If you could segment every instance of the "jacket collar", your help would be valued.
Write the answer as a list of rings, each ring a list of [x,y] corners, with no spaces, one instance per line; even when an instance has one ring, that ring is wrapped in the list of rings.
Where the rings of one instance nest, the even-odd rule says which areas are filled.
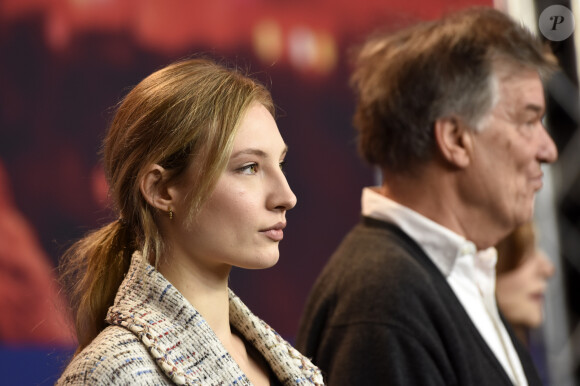
[[[108,323],[126,328],[135,334],[142,342],[163,372],[176,384],[202,384],[206,385],[223,384],[250,385],[249,380],[221,343],[201,314],[182,296],[180,292],[153,267],[145,262],[141,253],[137,251],[133,255],[129,270],[119,289],[113,306],[109,309],[106,319]],[[230,289],[229,295],[230,309],[230,322],[264,357],[278,378],[285,384],[323,384],[320,371],[307,359],[292,347],[264,322],[253,314]]]

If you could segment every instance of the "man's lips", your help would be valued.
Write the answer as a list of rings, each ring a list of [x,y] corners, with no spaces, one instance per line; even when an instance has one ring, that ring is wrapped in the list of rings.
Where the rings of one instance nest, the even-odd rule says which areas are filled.
[[[534,189],[534,190],[538,190],[542,188],[543,184],[543,173],[539,173],[541,174],[535,176],[531,178],[531,182]]]
[[[283,238],[283,230],[286,226],[286,222],[280,222],[272,226],[262,230],[260,230],[260,233],[262,233],[267,237],[274,241],[281,241]]]

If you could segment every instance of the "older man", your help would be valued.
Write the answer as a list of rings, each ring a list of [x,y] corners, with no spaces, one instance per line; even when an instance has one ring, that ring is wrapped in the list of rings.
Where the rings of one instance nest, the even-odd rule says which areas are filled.
[[[328,263],[313,288],[302,319],[297,344],[325,372],[330,385],[538,385],[542,384],[524,347],[516,339],[498,311],[494,296],[496,252],[493,246],[515,227],[532,218],[535,192],[543,186],[541,164],[556,161],[557,149],[542,123],[545,107],[542,81],[555,67],[555,59],[532,35],[502,13],[489,8],[473,8],[431,22],[421,23],[391,35],[372,38],[360,50],[352,80],[359,98],[354,122],[359,132],[360,151],[365,159],[382,170],[383,186],[362,190],[362,220],[347,236]]]

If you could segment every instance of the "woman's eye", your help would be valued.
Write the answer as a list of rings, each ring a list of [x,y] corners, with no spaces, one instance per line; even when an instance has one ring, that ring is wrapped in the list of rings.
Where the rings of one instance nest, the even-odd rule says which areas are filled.
[[[286,161],[281,161],[279,164],[280,169],[284,172],[285,170],[286,165]]]
[[[254,163],[243,166],[239,169],[238,169],[242,174],[246,174],[251,175],[256,174],[258,170],[258,164]]]

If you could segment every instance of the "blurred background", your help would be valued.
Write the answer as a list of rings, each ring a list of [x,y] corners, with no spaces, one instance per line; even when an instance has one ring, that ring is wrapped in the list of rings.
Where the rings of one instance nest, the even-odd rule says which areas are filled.
[[[76,346],[67,318],[64,297],[56,281],[55,267],[65,248],[88,231],[113,220],[108,208],[107,187],[97,155],[115,104],[144,77],[174,60],[201,54],[244,69],[270,88],[278,108],[278,126],[289,147],[287,175],[299,203],[288,215],[288,224],[278,265],[266,271],[233,270],[230,285],[254,312],[292,342],[308,291],[333,250],[359,217],[361,188],[374,184],[375,174],[357,155],[351,119],[355,102],[348,84],[350,50],[373,31],[398,28],[419,20],[427,20],[470,5],[497,6],[537,30],[538,15],[549,5],[562,4],[576,12],[572,3],[552,1],[434,0],[367,0],[363,1],[321,0],[0,0],[0,360],[1,384],[53,384]],[[541,243],[558,269],[547,294],[545,327],[534,332],[534,354],[547,385],[578,385],[580,348],[579,314],[580,249],[580,139],[575,50],[575,36],[551,44],[564,69],[548,87],[549,97],[548,125],[561,153],[560,161],[545,172],[547,180],[539,198],[536,219],[541,229]]]

